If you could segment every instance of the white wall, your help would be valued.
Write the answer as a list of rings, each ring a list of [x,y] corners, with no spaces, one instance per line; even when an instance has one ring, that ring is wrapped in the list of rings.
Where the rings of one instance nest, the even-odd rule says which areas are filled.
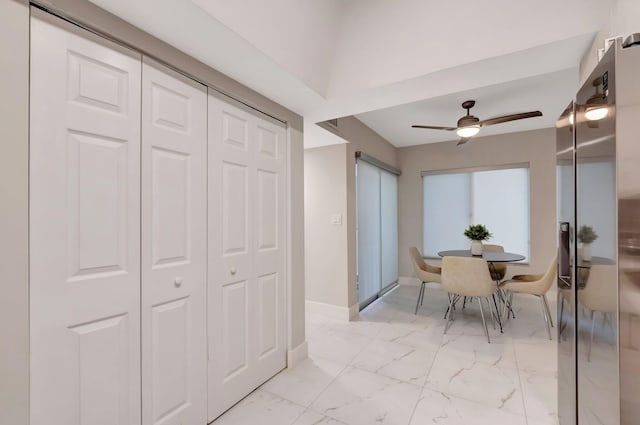
[[[349,143],[305,150],[305,223],[306,293],[307,300],[352,309],[358,304],[356,281],[357,260],[356,255],[356,204],[355,151],[361,151],[393,166],[397,166],[396,148],[383,138],[371,130],[354,117],[338,119],[339,135]],[[342,215],[343,221],[341,226],[330,225],[330,217],[333,213]]]
[[[346,308],[350,307],[348,293],[348,255],[346,226],[347,206],[346,144],[336,145],[305,150],[304,155],[305,264],[305,293],[306,299],[313,302],[332,305]],[[331,225],[331,217],[334,213],[342,216],[343,225]]]
[[[292,0],[265,1],[261,0],[245,0],[241,2],[231,2],[224,0],[194,0],[194,2],[270,57],[282,67],[320,94],[325,96],[332,62],[341,20],[341,7],[343,2],[339,0],[306,1]]]
[[[544,271],[555,252],[556,244],[556,158],[555,129],[545,129],[525,132],[475,138],[464,146],[457,146],[455,141],[402,148],[398,149],[398,163],[402,171],[399,181],[399,270],[401,276],[414,276],[408,252],[410,246],[422,247],[423,224],[422,217],[423,208],[421,171],[450,169],[529,162],[530,198],[530,218],[531,252],[530,265],[510,265],[509,268],[512,273],[540,272]],[[442,247],[442,249],[462,249],[467,247]],[[503,207],[508,209],[510,205],[506,201]]]
[[[610,10],[600,32],[597,35],[591,47],[585,54],[582,59],[580,66],[580,81],[583,83],[588,76],[595,67],[597,63],[597,49],[602,48],[605,39],[610,37],[621,36],[625,37],[633,33],[640,32],[640,1],[636,0],[617,0],[617,3]]]
[[[2,75],[0,79],[0,197],[0,269],[2,273],[2,294],[0,298],[0,424],[28,425],[29,417],[29,297],[28,268],[28,142],[29,14],[28,1],[0,0],[0,67]]]
[[[567,1],[541,0],[530,2],[499,0],[479,3],[472,11],[460,10],[461,4],[469,6],[471,2],[408,0],[352,0],[345,2],[344,19],[340,41],[336,48],[333,72],[328,95],[334,96],[360,92],[368,88],[387,85],[403,80],[419,77],[437,71],[500,56],[592,32],[601,27],[602,16],[607,14],[615,0],[571,0]]]

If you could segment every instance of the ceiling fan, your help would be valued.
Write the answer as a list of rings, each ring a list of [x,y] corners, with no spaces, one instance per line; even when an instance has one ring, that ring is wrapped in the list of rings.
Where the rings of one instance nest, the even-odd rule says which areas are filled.
[[[412,125],[413,128],[419,128],[450,131],[455,131],[460,138],[458,145],[464,144],[479,132],[482,127],[523,119],[541,116],[544,115],[539,111],[535,111],[513,114],[482,120],[470,114],[470,110],[475,104],[475,100],[468,100],[462,103],[462,108],[467,109],[467,114],[459,119],[456,127],[431,126],[425,125]]]

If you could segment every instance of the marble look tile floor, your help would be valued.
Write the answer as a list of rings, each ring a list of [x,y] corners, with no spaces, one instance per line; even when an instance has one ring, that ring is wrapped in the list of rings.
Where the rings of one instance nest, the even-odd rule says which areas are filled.
[[[424,303],[417,315],[413,314],[418,286],[401,285],[362,311],[358,320],[346,323],[318,316],[307,316],[307,337],[309,344],[309,358],[293,368],[282,371],[216,420],[212,425],[412,425],[433,424],[456,425],[557,425],[556,404],[557,362],[555,332],[553,342],[548,339],[537,298],[529,296],[515,296],[515,318],[504,323],[504,334],[490,327],[491,345],[484,338],[477,302],[456,309],[453,322],[447,334],[443,334],[447,295],[437,286],[427,288]],[[555,295],[548,294],[554,318]]]

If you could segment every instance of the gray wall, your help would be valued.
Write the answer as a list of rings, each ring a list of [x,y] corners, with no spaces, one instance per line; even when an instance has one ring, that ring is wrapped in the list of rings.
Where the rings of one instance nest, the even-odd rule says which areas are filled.
[[[338,119],[339,136],[349,143],[305,150],[305,200],[306,276],[307,300],[344,307],[351,307],[358,303],[356,283],[356,206],[355,151],[361,151],[393,166],[398,166],[396,149],[386,140],[353,117]],[[343,215],[343,224],[340,226],[330,225],[331,214],[337,213]]]
[[[304,236],[304,161],[303,132],[293,127],[288,127],[288,135],[290,143],[289,158],[289,189],[291,194],[289,209],[289,243],[288,247],[289,257],[289,278],[291,283],[289,297],[289,348],[293,349],[305,342],[305,256],[304,251],[305,247]]]
[[[398,162],[403,174],[399,178],[399,261],[400,276],[414,276],[408,253],[409,247],[415,246],[422,250],[423,224],[422,220],[423,204],[421,171],[497,165],[530,162],[530,218],[531,252],[530,265],[509,265],[509,273],[541,272],[545,270],[556,250],[556,184],[555,129],[538,130],[477,138],[463,146],[457,146],[455,141],[423,145],[398,149]],[[454,249],[462,247],[442,247],[442,249]],[[509,204],[505,203],[504,208],[509,209]]]
[[[1,0],[0,5],[0,66],[2,78],[0,78],[0,197],[0,267],[2,273],[2,294],[0,298],[0,424],[22,425],[29,423],[29,309],[28,260],[28,139],[29,15],[28,1]]]

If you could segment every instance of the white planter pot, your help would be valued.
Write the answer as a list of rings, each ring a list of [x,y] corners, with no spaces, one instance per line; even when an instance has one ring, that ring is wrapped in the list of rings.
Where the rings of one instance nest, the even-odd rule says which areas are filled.
[[[592,260],[591,251],[591,244],[583,244],[582,247],[582,260],[588,262]]]
[[[476,256],[482,255],[483,248],[482,241],[475,240],[471,242],[471,248],[470,246],[471,253],[472,255]]]

